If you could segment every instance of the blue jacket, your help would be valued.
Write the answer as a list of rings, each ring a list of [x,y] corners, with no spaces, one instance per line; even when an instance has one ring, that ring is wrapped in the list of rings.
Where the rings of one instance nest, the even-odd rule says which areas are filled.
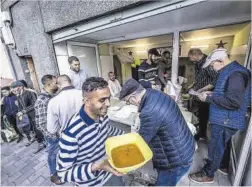
[[[225,96],[227,85],[228,80],[231,76],[233,73],[238,72],[242,73],[247,79],[248,80],[246,85],[244,85],[245,89],[245,93],[233,93],[236,94],[242,94],[244,98],[243,103],[241,103],[241,106],[237,109],[229,110],[220,106],[216,104],[211,104],[210,107],[210,123],[224,126],[235,129],[242,130],[245,128],[245,118],[247,110],[247,108],[250,102],[251,93],[250,90],[251,90],[250,73],[246,68],[236,62],[233,62],[227,66],[220,72],[215,88],[213,92],[213,97],[218,97]]]
[[[4,107],[4,114],[7,116],[16,115],[16,114],[18,111],[18,107],[15,103],[16,100],[17,102],[17,97],[14,95],[12,94],[10,95],[6,97],[5,96],[3,101]]]
[[[161,92],[151,89],[147,89],[146,93],[143,97],[139,108],[140,114],[140,122],[141,124],[139,133],[143,138],[150,146],[153,152],[153,163],[155,168],[160,169],[167,169],[175,167],[185,165],[183,166],[189,165],[192,163],[194,151],[194,139],[192,134],[189,129],[185,120],[179,108],[173,99]]]

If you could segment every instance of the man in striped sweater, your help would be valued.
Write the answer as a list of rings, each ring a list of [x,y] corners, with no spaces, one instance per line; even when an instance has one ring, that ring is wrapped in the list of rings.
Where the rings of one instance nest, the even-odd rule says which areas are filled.
[[[160,58],[160,55],[156,48],[151,48],[153,49],[148,50],[148,59],[142,62],[138,70],[138,75],[139,83],[145,88],[151,88],[159,90],[161,89],[161,82],[158,76],[158,68],[157,63]]]
[[[122,134],[124,132],[108,125],[108,121],[107,110],[110,105],[110,93],[107,82],[103,78],[95,77],[91,77],[84,82],[82,87],[84,104],[80,109],[69,121],[61,136],[59,145],[60,149],[58,154],[57,165],[58,176],[65,182],[73,182],[77,185],[92,186],[113,185],[122,186],[123,184],[121,177],[122,174],[113,169],[108,162],[105,151],[105,142],[108,137]]]

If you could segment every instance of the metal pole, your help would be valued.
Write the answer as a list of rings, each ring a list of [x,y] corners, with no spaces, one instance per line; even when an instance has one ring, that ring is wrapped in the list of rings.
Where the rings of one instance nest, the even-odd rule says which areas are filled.
[[[250,118],[249,126],[247,130],[247,133],[242,146],[241,153],[239,158],[236,172],[233,184],[233,186],[240,186],[240,185],[242,181],[243,175],[246,168],[246,166],[249,156],[250,153],[251,155],[250,149],[251,151],[252,135],[252,123]]]
[[[173,34],[173,45],[172,62],[172,74],[171,79],[172,83],[177,83],[178,74],[178,70],[179,64],[178,65],[179,53],[179,41],[180,37],[179,35],[179,31],[175,31]]]

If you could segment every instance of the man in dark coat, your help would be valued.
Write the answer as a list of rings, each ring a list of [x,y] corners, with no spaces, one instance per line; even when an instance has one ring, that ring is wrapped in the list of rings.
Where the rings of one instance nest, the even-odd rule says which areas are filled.
[[[19,107],[18,110],[17,116],[20,117],[24,116],[24,114],[27,114],[30,124],[30,131],[29,135],[26,131],[26,134],[28,139],[28,143],[25,145],[27,146],[31,145],[35,140],[36,137],[36,139],[38,143],[38,149],[34,152],[35,154],[45,148],[44,142],[43,144],[44,138],[42,132],[37,129],[35,121],[35,111],[34,106],[37,99],[37,96],[35,92],[31,91],[25,89],[23,84],[21,82],[17,81],[12,83],[11,87],[13,91],[13,93],[17,96],[18,106]],[[33,135],[33,133],[35,133],[35,138]]]
[[[180,179],[189,169],[192,163],[195,148],[194,145],[194,139],[179,108],[173,99],[161,92],[153,89],[144,89],[138,82],[133,79],[128,79],[123,86],[122,90],[120,93],[120,99],[139,107],[140,116],[140,128],[139,133],[151,148],[154,154],[153,159],[154,168],[156,168],[158,172],[157,186],[175,186]]]

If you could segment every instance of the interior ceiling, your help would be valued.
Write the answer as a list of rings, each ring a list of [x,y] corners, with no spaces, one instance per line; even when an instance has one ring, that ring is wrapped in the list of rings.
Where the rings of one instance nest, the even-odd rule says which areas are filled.
[[[149,46],[153,45],[162,44],[172,43],[172,34],[168,35],[164,35],[152,37],[144,38],[133,40],[124,41],[113,43],[113,45],[118,47],[121,48],[127,48]]]
[[[181,33],[181,36],[184,41],[191,41],[207,39],[223,37],[228,36],[232,36],[239,32],[242,29],[247,25],[250,23],[244,23],[242,24],[238,24],[226,26],[212,28],[199,30],[186,32]]]
[[[114,40],[120,41],[143,37],[146,36],[152,36],[156,33],[171,33],[175,30],[192,30],[196,28],[204,28],[207,23],[213,23],[213,25],[219,25],[223,24],[223,22],[227,24],[228,22],[233,23],[238,19],[247,21],[251,20],[251,1],[207,1],[201,3],[175,10],[160,14],[150,17],[125,24],[102,30],[92,33],[74,38],[73,41],[85,42],[89,41],[93,41],[95,43],[99,42],[101,43],[108,40]],[[196,35],[202,37],[206,35],[206,31],[197,31],[200,33],[195,34],[191,32],[184,33],[183,38],[189,40]],[[239,29],[239,27],[233,26],[233,31],[224,28],[220,30],[219,36],[226,34],[231,35]],[[212,34],[217,32],[213,29],[207,31]],[[128,42],[126,46],[135,45],[137,44],[132,42],[132,43]],[[145,42],[147,42],[145,38]]]
[[[220,27],[191,31],[187,32],[183,32],[180,34],[181,38],[181,41],[194,41],[207,39],[223,37],[229,36],[233,36],[237,33],[247,25],[250,23],[242,23],[244,24],[239,24]],[[170,43],[172,43],[173,34],[168,34],[170,35],[164,35],[152,37],[144,38],[133,40],[124,41],[112,43],[115,46],[119,48],[129,48],[133,47],[134,48],[138,48],[144,46],[160,45]]]

